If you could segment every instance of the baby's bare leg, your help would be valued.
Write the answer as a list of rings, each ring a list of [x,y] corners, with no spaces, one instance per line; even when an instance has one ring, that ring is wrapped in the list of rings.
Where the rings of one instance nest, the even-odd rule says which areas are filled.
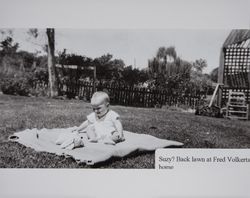
[[[93,125],[89,125],[91,126],[88,126],[86,131],[87,135],[88,138],[90,142],[97,142],[98,141],[96,131],[95,133],[95,129]]]

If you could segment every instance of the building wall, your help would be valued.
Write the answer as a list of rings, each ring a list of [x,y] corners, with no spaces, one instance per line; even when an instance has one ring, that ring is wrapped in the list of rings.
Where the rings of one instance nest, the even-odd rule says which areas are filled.
[[[250,47],[244,47],[241,42],[236,44],[230,45],[228,47],[224,47],[221,53],[221,62],[219,78],[219,82],[224,84],[224,87],[221,94],[222,99],[221,102],[222,107],[227,102],[229,90],[241,92],[244,92],[246,96],[248,103],[250,103]],[[245,40],[244,43],[246,43]]]

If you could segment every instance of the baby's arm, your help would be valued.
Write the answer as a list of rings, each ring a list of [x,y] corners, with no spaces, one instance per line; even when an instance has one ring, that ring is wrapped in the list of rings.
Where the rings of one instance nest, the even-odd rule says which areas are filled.
[[[119,118],[117,118],[114,122],[115,127],[118,133],[118,137],[119,135],[118,139],[124,139],[123,128],[122,124]]]
[[[88,127],[89,123],[89,121],[87,120],[85,121],[78,127],[71,132],[82,132],[82,130]]]

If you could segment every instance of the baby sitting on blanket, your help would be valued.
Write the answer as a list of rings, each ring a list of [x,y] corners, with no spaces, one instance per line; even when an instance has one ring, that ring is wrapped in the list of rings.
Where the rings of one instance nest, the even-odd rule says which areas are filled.
[[[94,112],[93,112],[87,116],[87,120],[81,124],[78,128],[73,130],[74,131],[80,132],[84,130],[87,134],[88,138],[90,142],[103,142],[109,144],[115,144],[119,142],[124,140],[123,129],[120,119],[119,115],[115,112],[109,109],[109,105],[110,99],[107,93],[100,91],[94,93],[91,99],[91,104]]]
[[[109,103],[110,99],[107,93],[100,91],[94,93],[91,99],[91,103],[93,110],[93,112],[87,116],[87,120],[83,122],[80,126],[73,130],[72,132],[78,134],[82,132],[86,132],[89,141],[92,142],[102,142],[106,144],[109,144],[114,145],[119,142],[124,141],[123,128],[120,120],[120,116],[115,112],[109,109]],[[78,139],[76,135],[76,144],[78,141]],[[61,147],[64,147],[66,145],[61,144]],[[79,145],[82,146],[82,144]],[[66,144],[67,146],[67,141]]]

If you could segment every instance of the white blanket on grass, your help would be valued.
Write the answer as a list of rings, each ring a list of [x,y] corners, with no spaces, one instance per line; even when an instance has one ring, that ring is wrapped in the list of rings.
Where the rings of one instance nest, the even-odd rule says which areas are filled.
[[[71,156],[78,162],[82,162],[91,165],[108,160],[112,157],[123,157],[133,152],[138,151],[153,151],[159,148],[163,148],[171,146],[182,146],[183,144],[179,142],[156,138],[156,137],[150,135],[133,133],[132,132],[124,131],[125,141],[119,143],[115,145],[108,145],[101,143],[91,143],[86,140],[86,135],[84,132],[82,135],[83,139],[85,139],[84,143],[84,147],[77,148],[70,150],[63,149],[55,143],[59,136],[70,133],[73,128],[67,128],[43,129],[39,130],[35,128],[33,129],[27,129],[23,131],[15,133],[10,139],[26,146],[26,147],[30,147],[38,151],[42,151],[52,153],[59,155]],[[14,140],[13,137],[17,137]]]

